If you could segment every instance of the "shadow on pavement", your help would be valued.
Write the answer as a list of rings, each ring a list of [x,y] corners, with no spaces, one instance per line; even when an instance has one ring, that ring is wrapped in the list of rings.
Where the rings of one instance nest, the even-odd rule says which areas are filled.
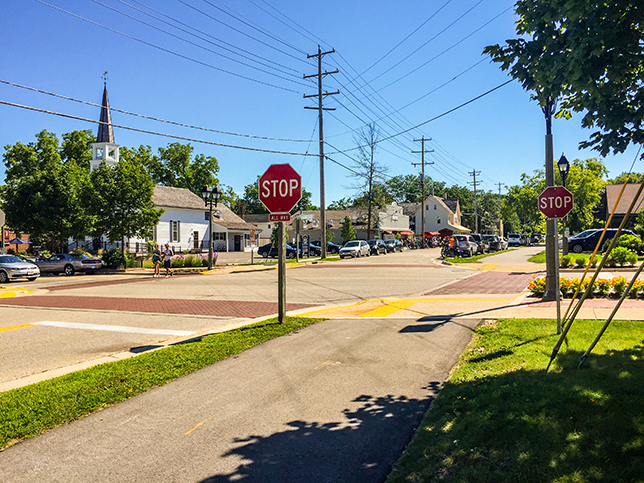
[[[356,410],[344,409],[345,421],[329,423],[294,421],[288,423],[288,429],[266,437],[254,436],[234,442],[240,445],[221,456],[235,456],[245,461],[233,473],[216,475],[204,479],[201,483],[221,483],[243,481],[261,481],[266,483],[311,482],[321,483],[334,482],[359,482],[372,483],[384,481],[394,463],[410,440],[415,429],[420,423],[440,385],[433,381],[425,388],[429,393],[426,398],[416,399],[390,395],[380,396],[363,395],[352,401],[360,405]]]

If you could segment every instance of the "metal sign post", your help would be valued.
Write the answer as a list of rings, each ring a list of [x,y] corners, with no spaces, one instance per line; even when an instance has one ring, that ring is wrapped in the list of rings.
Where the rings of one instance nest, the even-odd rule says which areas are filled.
[[[283,221],[279,221],[278,224],[278,319],[279,323],[284,323],[286,318],[286,242],[285,225]]]

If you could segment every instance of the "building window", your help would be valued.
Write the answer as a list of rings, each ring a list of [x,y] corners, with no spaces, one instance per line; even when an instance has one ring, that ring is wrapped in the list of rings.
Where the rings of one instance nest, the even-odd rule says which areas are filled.
[[[180,222],[178,221],[170,221],[170,242],[180,242]]]
[[[441,223],[441,217],[438,217],[437,220],[437,224],[440,225]]]
[[[209,211],[205,211],[204,214],[205,218],[204,218],[207,222],[209,219],[210,212]]]
[[[226,240],[226,233],[224,232],[213,232],[213,240]]]
[[[428,211],[429,210],[429,206],[427,205],[425,205],[425,211]]]
[[[437,206],[438,205],[434,204],[434,210],[437,210]]]

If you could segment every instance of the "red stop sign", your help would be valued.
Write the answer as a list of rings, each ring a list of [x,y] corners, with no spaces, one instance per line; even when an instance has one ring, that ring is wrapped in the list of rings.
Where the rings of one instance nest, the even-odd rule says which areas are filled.
[[[271,213],[288,213],[296,204],[301,198],[301,176],[288,164],[271,165],[258,181],[258,187],[259,199]]]
[[[539,211],[543,213],[547,218],[561,218],[566,216],[573,208],[573,196],[565,187],[559,186],[553,186],[545,189],[538,197],[538,205]]]

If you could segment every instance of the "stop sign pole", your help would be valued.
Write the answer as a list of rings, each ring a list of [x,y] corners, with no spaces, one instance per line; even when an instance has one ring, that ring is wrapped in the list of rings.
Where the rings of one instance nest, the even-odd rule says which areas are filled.
[[[548,251],[547,254],[547,263],[551,261],[554,266],[555,296],[557,312],[557,333],[561,333],[560,292],[559,257],[558,238],[558,228],[557,223],[558,219],[563,218],[573,209],[573,196],[564,186],[549,186],[538,196],[538,210],[548,218],[548,223],[554,223],[554,248],[551,255],[551,260],[548,259]]]
[[[290,221],[290,212],[300,199],[302,185],[300,176],[288,163],[278,165],[271,165],[258,181],[258,198],[270,212],[269,221],[278,221],[278,321],[284,324],[286,316],[286,230],[285,221]]]

